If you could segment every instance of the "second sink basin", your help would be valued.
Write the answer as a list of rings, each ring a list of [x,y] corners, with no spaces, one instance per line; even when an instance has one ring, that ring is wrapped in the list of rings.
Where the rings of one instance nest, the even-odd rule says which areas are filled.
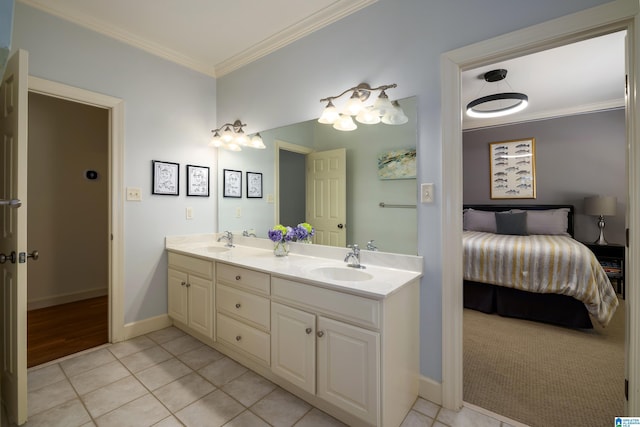
[[[217,253],[225,252],[229,251],[230,248],[229,247],[221,246],[210,246],[206,247],[206,252]]]
[[[365,281],[373,278],[372,274],[357,269],[345,267],[320,267],[312,270],[310,272],[328,280],[347,281]]]

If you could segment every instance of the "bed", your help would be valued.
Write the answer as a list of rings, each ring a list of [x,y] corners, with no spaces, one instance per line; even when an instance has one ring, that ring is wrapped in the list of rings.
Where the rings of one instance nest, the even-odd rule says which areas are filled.
[[[464,307],[490,313],[577,328],[593,328],[592,318],[604,327],[608,324],[618,305],[617,295],[606,274],[593,253],[584,245],[573,238],[573,205],[465,205],[463,241],[464,251]]]

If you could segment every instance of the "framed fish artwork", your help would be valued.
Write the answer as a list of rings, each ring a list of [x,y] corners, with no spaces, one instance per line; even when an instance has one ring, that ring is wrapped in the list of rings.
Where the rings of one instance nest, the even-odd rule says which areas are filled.
[[[489,143],[490,153],[490,195],[491,199],[536,199],[535,148],[535,138],[515,140]]]

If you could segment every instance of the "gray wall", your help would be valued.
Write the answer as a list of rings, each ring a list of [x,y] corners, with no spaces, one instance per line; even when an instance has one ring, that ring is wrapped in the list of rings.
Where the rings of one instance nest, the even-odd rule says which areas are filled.
[[[305,208],[306,198],[306,186],[305,179],[300,179],[300,177],[305,177],[305,155],[284,150],[280,150],[280,164],[279,181],[280,187],[279,191],[280,197],[280,222],[282,225],[295,226],[300,223],[305,222],[306,216]]]
[[[597,218],[583,214],[583,197],[598,195],[616,196],[618,200],[616,217],[606,217],[605,236],[610,243],[624,243],[627,185],[626,172],[626,147],[625,110],[618,110],[600,112],[464,132],[463,141],[464,192],[463,197],[464,203],[477,204],[481,203],[498,204],[573,204],[576,210],[575,239],[592,243],[598,237]],[[490,200],[489,143],[525,138],[536,138],[536,199]]]

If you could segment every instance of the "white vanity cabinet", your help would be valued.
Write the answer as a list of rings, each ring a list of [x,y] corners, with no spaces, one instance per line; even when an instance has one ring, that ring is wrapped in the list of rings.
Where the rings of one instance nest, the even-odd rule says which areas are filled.
[[[266,366],[270,366],[270,303],[269,299],[270,287],[270,275],[252,270],[222,263],[217,263],[216,283],[217,339],[234,349]]]
[[[168,315],[183,327],[209,339],[214,340],[213,290],[214,262],[170,252],[168,252]]]

